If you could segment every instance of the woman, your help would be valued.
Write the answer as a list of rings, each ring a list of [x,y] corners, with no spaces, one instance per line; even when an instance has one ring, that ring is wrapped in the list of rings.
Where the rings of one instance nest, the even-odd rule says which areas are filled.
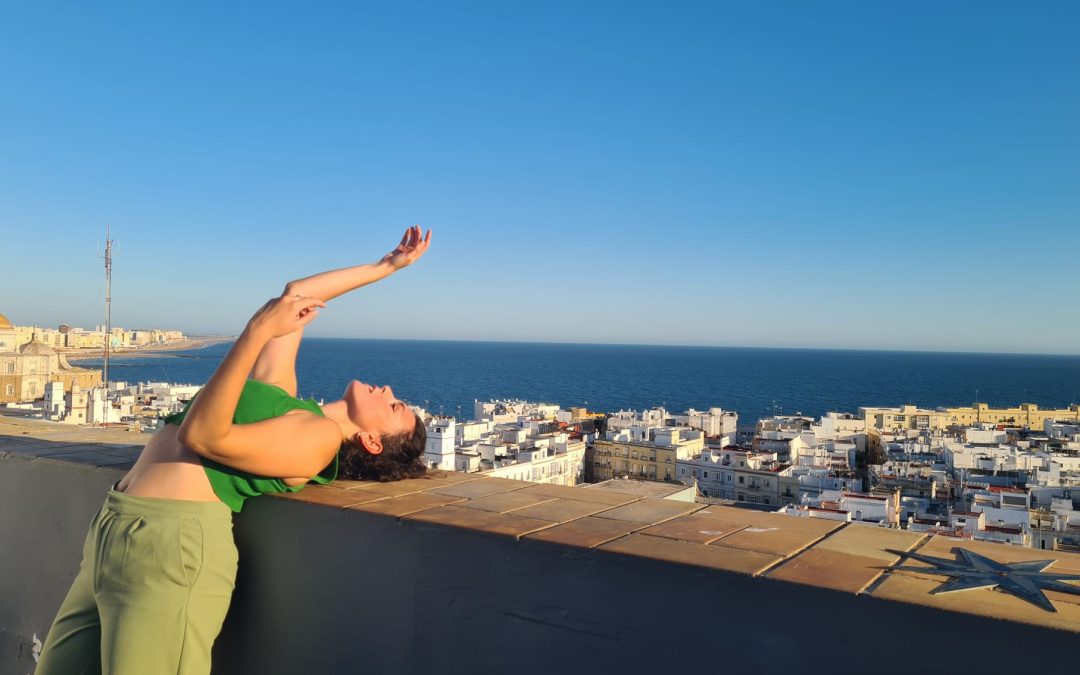
[[[408,229],[397,247],[377,263],[327,272],[289,283],[282,296],[267,303],[255,314],[206,385],[183,412],[166,419],[166,425],[150,439],[135,465],[110,491],[86,538],[80,570],[46,638],[36,673],[44,675],[96,672],[143,675],[210,672],[211,647],[221,628],[233,590],[237,558],[232,536],[232,512],[240,512],[244,499],[264,493],[299,490],[306,482],[326,483],[337,477],[389,480],[422,475],[425,431],[422,421],[388,388],[350,382],[342,399],[322,406],[296,398],[295,360],[304,327],[330,299],[383,278],[419,259],[430,245],[430,235],[415,227]]]

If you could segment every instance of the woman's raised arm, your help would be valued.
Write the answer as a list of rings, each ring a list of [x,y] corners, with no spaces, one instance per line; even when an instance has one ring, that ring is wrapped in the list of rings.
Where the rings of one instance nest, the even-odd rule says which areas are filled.
[[[217,369],[192,403],[179,430],[179,440],[197,453],[206,456],[227,454],[238,449],[235,438],[229,439],[238,425],[233,425],[233,416],[248,375],[261,351],[273,339],[300,330],[318,314],[318,308],[325,306],[324,302],[316,298],[291,296],[272,299],[256,312]]]
[[[290,282],[286,287],[283,295],[300,295],[328,301],[345,293],[382,279],[414,262],[421,257],[430,245],[431,230],[423,238],[420,226],[414,226],[407,229],[398,246],[376,263],[361,265],[333,270]]]
[[[328,271],[288,283],[281,297],[296,296],[316,298],[325,302],[353,290],[380,280],[411,264],[421,257],[430,245],[431,231],[422,237],[422,230],[418,225],[407,229],[397,247],[377,262]],[[295,365],[296,356],[303,333],[302,328],[292,333],[272,339],[262,348],[251,372],[251,378],[281,387],[293,397],[297,392]]]

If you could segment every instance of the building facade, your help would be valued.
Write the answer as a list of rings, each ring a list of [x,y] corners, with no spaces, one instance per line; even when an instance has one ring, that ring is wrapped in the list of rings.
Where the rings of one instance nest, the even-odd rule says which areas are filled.
[[[70,391],[74,383],[85,389],[100,386],[102,379],[101,371],[72,367],[56,350],[38,341],[32,341],[19,347],[17,351],[0,352],[0,403],[16,403],[32,401],[44,398],[47,384],[53,381],[62,382],[65,391]]]
[[[992,408],[986,403],[977,403],[969,407],[922,409],[910,404],[894,408],[863,407],[859,409],[868,429],[885,431],[928,430],[944,431],[953,426],[967,426],[983,423],[1021,427],[1042,431],[1047,421],[1080,421],[1080,404],[1075,404],[1067,408],[1042,410],[1035,404],[1025,403],[1016,407],[1002,408]]]
[[[677,462],[697,456],[703,451],[705,445],[704,432],[683,427],[631,427],[608,432],[604,438],[595,440],[592,456],[592,479],[597,482],[625,476],[650,480],[677,481]]]

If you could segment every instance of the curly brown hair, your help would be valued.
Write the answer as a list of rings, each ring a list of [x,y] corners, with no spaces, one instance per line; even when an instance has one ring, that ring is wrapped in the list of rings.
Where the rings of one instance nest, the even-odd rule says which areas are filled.
[[[374,480],[383,482],[422,477],[426,474],[427,470],[422,458],[425,449],[427,436],[425,425],[419,416],[414,413],[415,422],[412,430],[382,437],[382,452],[376,455],[371,454],[363,447],[347,441],[343,444],[339,453],[338,478],[348,480]]]

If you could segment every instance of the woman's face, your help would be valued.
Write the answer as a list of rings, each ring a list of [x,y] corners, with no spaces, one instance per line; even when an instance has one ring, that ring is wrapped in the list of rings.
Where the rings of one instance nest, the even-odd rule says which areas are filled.
[[[390,386],[379,387],[358,381],[353,381],[348,386],[343,397],[347,404],[349,419],[363,431],[382,437],[412,431],[415,424],[415,416],[406,404],[395,397]]]

